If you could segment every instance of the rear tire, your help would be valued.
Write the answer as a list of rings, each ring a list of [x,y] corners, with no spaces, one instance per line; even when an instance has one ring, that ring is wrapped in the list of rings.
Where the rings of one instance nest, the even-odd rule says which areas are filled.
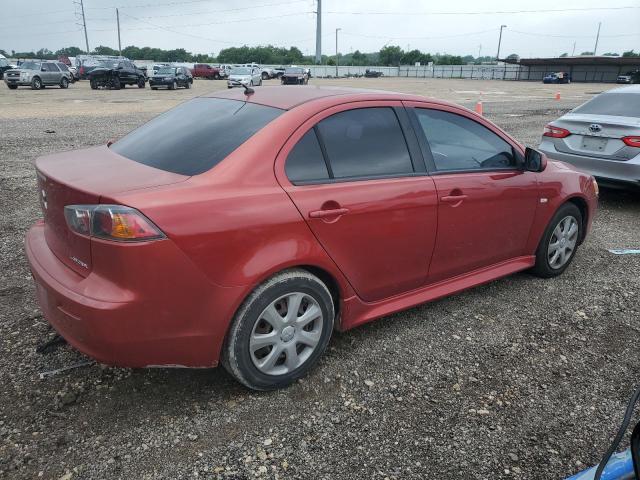
[[[550,278],[560,275],[568,268],[574,257],[582,237],[583,221],[581,212],[574,203],[565,203],[559,208],[550,221],[537,249],[535,266],[531,270],[533,274],[542,278]]]
[[[187,80],[185,84],[185,88],[188,89],[192,88],[191,87],[191,82]]]
[[[169,87],[170,90],[175,90],[177,87],[177,82],[174,80],[172,84]]]
[[[277,274],[257,287],[243,303],[233,320],[222,353],[222,364],[233,377],[248,388],[256,390],[270,390],[285,387],[308,373],[327,348],[333,330],[335,314],[332,296],[324,283],[306,270],[294,269]]]
[[[137,82],[137,86],[142,89],[146,87],[146,82],[144,78],[145,77],[139,77],[138,81]]]
[[[98,89],[98,85],[95,79],[91,78],[93,79],[90,79],[90,87],[92,90],[96,90]]]
[[[67,89],[69,85],[69,82],[67,78],[65,77],[64,77],[61,79],[60,86],[62,89]]]

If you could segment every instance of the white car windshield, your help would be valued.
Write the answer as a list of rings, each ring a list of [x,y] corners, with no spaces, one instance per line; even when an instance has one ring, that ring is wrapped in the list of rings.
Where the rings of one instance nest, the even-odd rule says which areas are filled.
[[[240,68],[236,68],[232,69],[231,74],[234,75],[250,75],[251,73],[251,68],[241,67]]]

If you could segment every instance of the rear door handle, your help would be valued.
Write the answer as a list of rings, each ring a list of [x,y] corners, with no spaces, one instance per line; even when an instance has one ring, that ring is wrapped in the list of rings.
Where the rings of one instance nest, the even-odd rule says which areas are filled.
[[[349,210],[346,208],[337,208],[335,209],[330,209],[313,211],[309,212],[309,218],[320,218],[337,217],[346,214]]]
[[[441,197],[441,201],[451,203],[458,203],[467,198],[467,195],[462,194],[460,195],[450,195]]]

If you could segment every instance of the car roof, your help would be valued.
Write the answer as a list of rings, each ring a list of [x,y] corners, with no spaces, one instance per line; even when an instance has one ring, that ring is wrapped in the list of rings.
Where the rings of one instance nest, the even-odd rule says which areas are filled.
[[[640,93],[640,84],[636,84],[638,85],[632,85],[615,88],[611,90],[604,92],[605,93]]]
[[[388,91],[356,88],[323,86],[308,86],[297,88],[293,87],[289,88],[280,86],[266,86],[254,88],[254,93],[248,96],[244,94],[244,89],[238,88],[229,90],[210,93],[206,97],[224,98],[243,101],[288,110],[305,103],[315,100],[330,97],[336,97],[337,103],[341,103],[337,97],[349,96],[347,101],[366,100],[426,101],[443,105],[453,105],[452,103],[416,95]]]

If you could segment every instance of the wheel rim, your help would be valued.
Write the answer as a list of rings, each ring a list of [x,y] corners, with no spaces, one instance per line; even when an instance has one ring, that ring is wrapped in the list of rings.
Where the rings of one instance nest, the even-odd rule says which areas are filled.
[[[572,216],[566,216],[557,224],[553,231],[549,241],[548,250],[548,262],[550,267],[554,269],[562,268],[570,259],[575,251],[578,238],[578,234],[579,230],[576,218]]]
[[[268,375],[283,375],[291,372],[305,363],[316,349],[320,341],[324,321],[322,311],[317,301],[309,295],[301,292],[295,292],[283,296],[272,302],[261,314],[256,321],[252,330],[249,343],[250,356],[255,367],[262,373]]]

